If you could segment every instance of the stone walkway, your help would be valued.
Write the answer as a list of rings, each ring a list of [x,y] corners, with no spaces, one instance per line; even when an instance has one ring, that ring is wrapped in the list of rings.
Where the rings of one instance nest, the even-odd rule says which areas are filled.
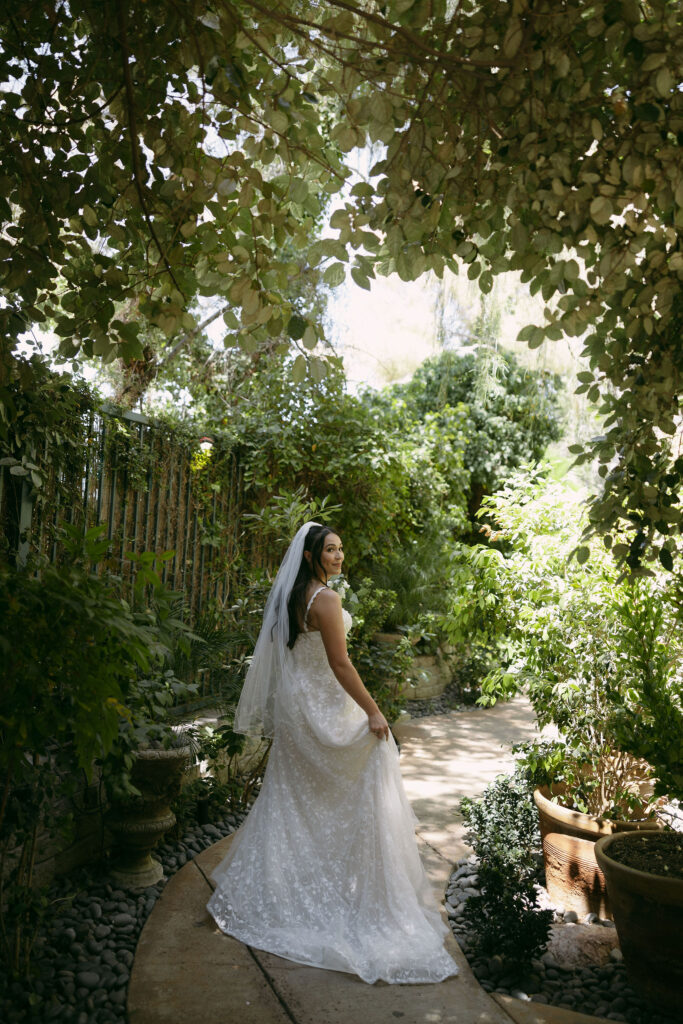
[[[452,935],[448,945],[460,968],[460,974],[437,985],[367,985],[352,975],[305,967],[243,945],[220,931],[205,908],[212,889],[210,874],[226,853],[232,837],[227,837],[195,858],[170,879],[143,930],[137,949],[129,988],[128,1007],[130,1024],[358,1024],[381,1024],[400,1019],[402,1024],[565,1024],[598,1024],[598,1019],[553,1007],[487,994],[477,982]],[[419,820],[418,835],[424,864],[437,894],[442,898],[453,863],[469,851],[463,839],[463,828],[456,809],[462,795],[478,796],[495,776],[511,767],[510,745],[537,735],[533,714],[527,702],[520,699],[493,708],[418,719],[399,725],[395,731],[401,745],[401,765],[407,792]]]

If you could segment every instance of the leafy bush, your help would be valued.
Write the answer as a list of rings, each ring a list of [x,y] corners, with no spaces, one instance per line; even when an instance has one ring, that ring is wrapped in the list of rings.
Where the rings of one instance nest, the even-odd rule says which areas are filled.
[[[518,776],[499,776],[485,791],[480,800],[465,798],[461,803],[461,810],[468,829],[466,836],[479,860],[477,872],[480,895],[470,897],[465,905],[464,922],[471,930],[471,942],[475,951],[486,956],[497,954],[504,959],[508,971],[519,974],[528,968],[531,961],[547,945],[552,912],[539,910],[534,884],[540,840],[537,814],[528,785]]]
[[[500,664],[482,681],[482,703],[494,703],[524,689],[531,699],[540,726],[552,724],[559,730],[561,742],[549,755],[556,780],[568,784],[567,799],[578,809],[592,814],[631,817],[639,801],[637,779],[642,770],[633,756],[625,757],[615,722],[626,705],[636,712],[649,670],[643,658],[639,630],[624,631],[624,616],[635,600],[636,584],[622,577],[607,549],[592,542],[588,559],[570,558],[579,547],[586,516],[575,495],[535,473],[512,479],[510,486],[483,503],[493,525],[490,532],[496,546],[461,547],[447,625],[451,640],[475,642],[496,647]],[[656,580],[640,580],[644,603],[653,615],[658,607],[660,641],[673,654],[674,625]]]
[[[65,558],[61,565],[39,565],[23,571],[0,565],[0,656],[3,666],[3,686],[0,692],[0,783],[3,795],[0,810],[0,951],[11,973],[27,973],[33,936],[46,905],[40,890],[33,887],[33,868],[40,831],[68,832],[73,818],[69,805],[84,777],[90,782],[96,762],[101,764],[104,783],[111,792],[131,793],[130,773],[135,749],[145,742],[173,742],[169,711],[175,699],[197,689],[177,677],[172,666],[174,652],[201,641],[183,623],[177,596],[166,590],[154,569],[154,554],[139,555],[134,600],[130,603],[120,597],[120,579],[107,573],[95,574],[92,566],[105,560],[110,542],[101,539],[102,525],[88,530],[66,526],[64,542]]]
[[[637,758],[644,758],[653,768],[656,795],[665,795],[683,801],[683,673],[679,624],[667,614],[669,610],[663,601],[653,601],[651,589],[638,580],[626,600],[615,602],[620,624],[620,655],[617,662],[618,694],[621,698],[615,697],[615,731],[618,743]]]
[[[228,811],[246,808],[263,777],[271,743],[263,740],[248,759],[243,759],[247,740],[245,736],[234,732],[232,728],[233,717],[231,713],[220,717],[216,726],[192,727],[196,758],[201,762],[206,762],[207,774],[196,778],[185,784],[172,806],[177,819],[175,830],[179,837],[190,823],[197,823],[201,814],[203,823],[223,818]]]
[[[513,354],[498,352],[498,374],[496,379],[479,386],[486,362],[479,353],[460,354],[445,350],[439,356],[425,361],[418,369],[409,384],[395,386],[395,392],[403,398],[411,411],[421,419],[460,406],[466,406],[464,464],[470,475],[469,512],[475,514],[483,496],[492,494],[505,484],[514,471],[527,462],[539,462],[549,443],[561,436],[558,396],[559,378],[547,372],[531,371],[519,365]]]
[[[482,864],[477,872],[482,895],[469,897],[462,920],[473,930],[472,949],[483,956],[500,955],[505,963],[506,972],[522,977],[529,969],[532,960],[540,955],[548,942],[553,911],[539,909],[537,893],[532,883],[510,877],[498,862]]]
[[[408,677],[413,655],[410,641],[405,637],[400,637],[394,644],[377,641],[375,636],[382,628],[389,610],[395,601],[395,594],[375,587],[371,580],[365,579],[354,591],[350,591],[345,600],[354,620],[353,627],[348,638],[349,654],[363,681],[390,723],[397,719],[408,698],[401,692]]]
[[[461,811],[468,829],[466,837],[480,861],[490,861],[497,860],[509,863],[511,870],[520,876],[529,879],[534,878],[536,861],[534,855],[539,852],[541,844],[537,813],[528,784],[519,774],[512,776],[501,775],[488,785],[481,799],[465,798],[461,801]]]
[[[0,689],[0,872],[0,954],[11,974],[27,973],[33,937],[46,906],[43,891],[33,887],[33,870],[39,833],[43,828],[54,835],[70,826],[71,814],[59,804],[75,795],[79,769],[90,779],[94,760],[107,754],[115,744],[120,723],[131,715],[126,703],[138,673],[149,673],[159,662],[159,636],[151,621],[136,614],[117,594],[117,580],[90,572],[90,561],[101,560],[105,550],[97,540],[99,528],[84,535],[75,527],[68,530],[64,564],[41,566],[38,575],[0,565],[0,657],[3,667],[3,685]]]
[[[309,380],[294,388],[282,363],[262,361],[248,388],[231,410],[230,429],[239,440],[239,451],[254,512],[263,522],[251,521],[257,528],[265,527],[270,537],[276,537],[275,562],[297,526],[312,513],[321,514],[343,535],[350,574],[355,581],[371,574],[416,537],[435,515],[445,511],[465,529],[465,493],[468,477],[462,463],[464,413],[454,413],[440,424],[435,421],[426,427],[404,404],[372,390],[355,396],[347,392],[341,363],[334,363],[323,387]]]

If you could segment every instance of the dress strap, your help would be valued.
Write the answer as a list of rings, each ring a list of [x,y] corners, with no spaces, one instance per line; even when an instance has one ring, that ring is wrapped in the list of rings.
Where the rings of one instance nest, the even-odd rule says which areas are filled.
[[[304,627],[307,628],[307,624],[308,616],[310,609],[315,599],[322,590],[327,589],[326,585],[322,585],[317,589],[314,592],[308,602],[305,613],[304,620]]]

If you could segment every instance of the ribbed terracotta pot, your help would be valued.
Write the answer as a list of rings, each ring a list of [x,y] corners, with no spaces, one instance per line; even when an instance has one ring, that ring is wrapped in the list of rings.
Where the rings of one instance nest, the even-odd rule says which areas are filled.
[[[562,798],[565,786],[556,785],[552,793],[547,785],[534,791],[534,801],[537,807],[542,838],[547,889],[553,902],[582,916],[592,912],[610,920],[612,916],[605,879],[595,858],[594,846],[599,838],[616,833],[647,830],[661,831],[661,825],[654,820],[625,821],[594,817],[553,802],[550,798],[552,794]]]
[[[609,856],[616,844],[632,842],[636,838],[632,832],[609,835],[597,840],[595,854],[606,881],[620,945],[630,980],[662,1009],[674,1014],[680,1012],[683,983],[683,880],[653,874],[624,865]],[[657,842],[659,837],[655,834],[646,836],[648,844]]]

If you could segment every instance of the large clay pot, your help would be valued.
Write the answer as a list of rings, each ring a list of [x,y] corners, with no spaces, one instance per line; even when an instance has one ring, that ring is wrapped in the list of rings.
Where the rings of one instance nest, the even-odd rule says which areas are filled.
[[[552,793],[547,785],[534,791],[534,801],[538,809],[548,893],[553,902],[582,916],[592,912],[610,920],[612,916],[605,879],[596,861],[594,847],[598,838],[616,833],[647,830],[659,831],[663,827],[654,819],[626,821],[594,817],[553,802],[550,798],[555,795],[561,798],[566,789],[563,785],[555,785]]]
[[[596,858],[606,880],[618,936],[629,978],[661,1008],[675,1014],[680,1012],[680,1001],[683,988],[683,880],[653,874],[624,865],[609,855],[616,845],[636,840],[654,844],[660,840],[660,835],[652,834],[636,837],[632,832],[613,834],[599,839],[595,846]],[[679,839],[683,846],[683,834]]]
[[[172,828],[176,820],[169,803],[180,793],[182,775],[191,753],[189,745],[165,749],[142,749],[137,751],[131,779],[142,795],[121,801],[114,801],[105,821],[115,838],[114,859],[111,873],[119,887],[130,890],[143,889],[158,882],[163,876],[163,869],[159,861],[152,857],[152,850],[165,833]]]

